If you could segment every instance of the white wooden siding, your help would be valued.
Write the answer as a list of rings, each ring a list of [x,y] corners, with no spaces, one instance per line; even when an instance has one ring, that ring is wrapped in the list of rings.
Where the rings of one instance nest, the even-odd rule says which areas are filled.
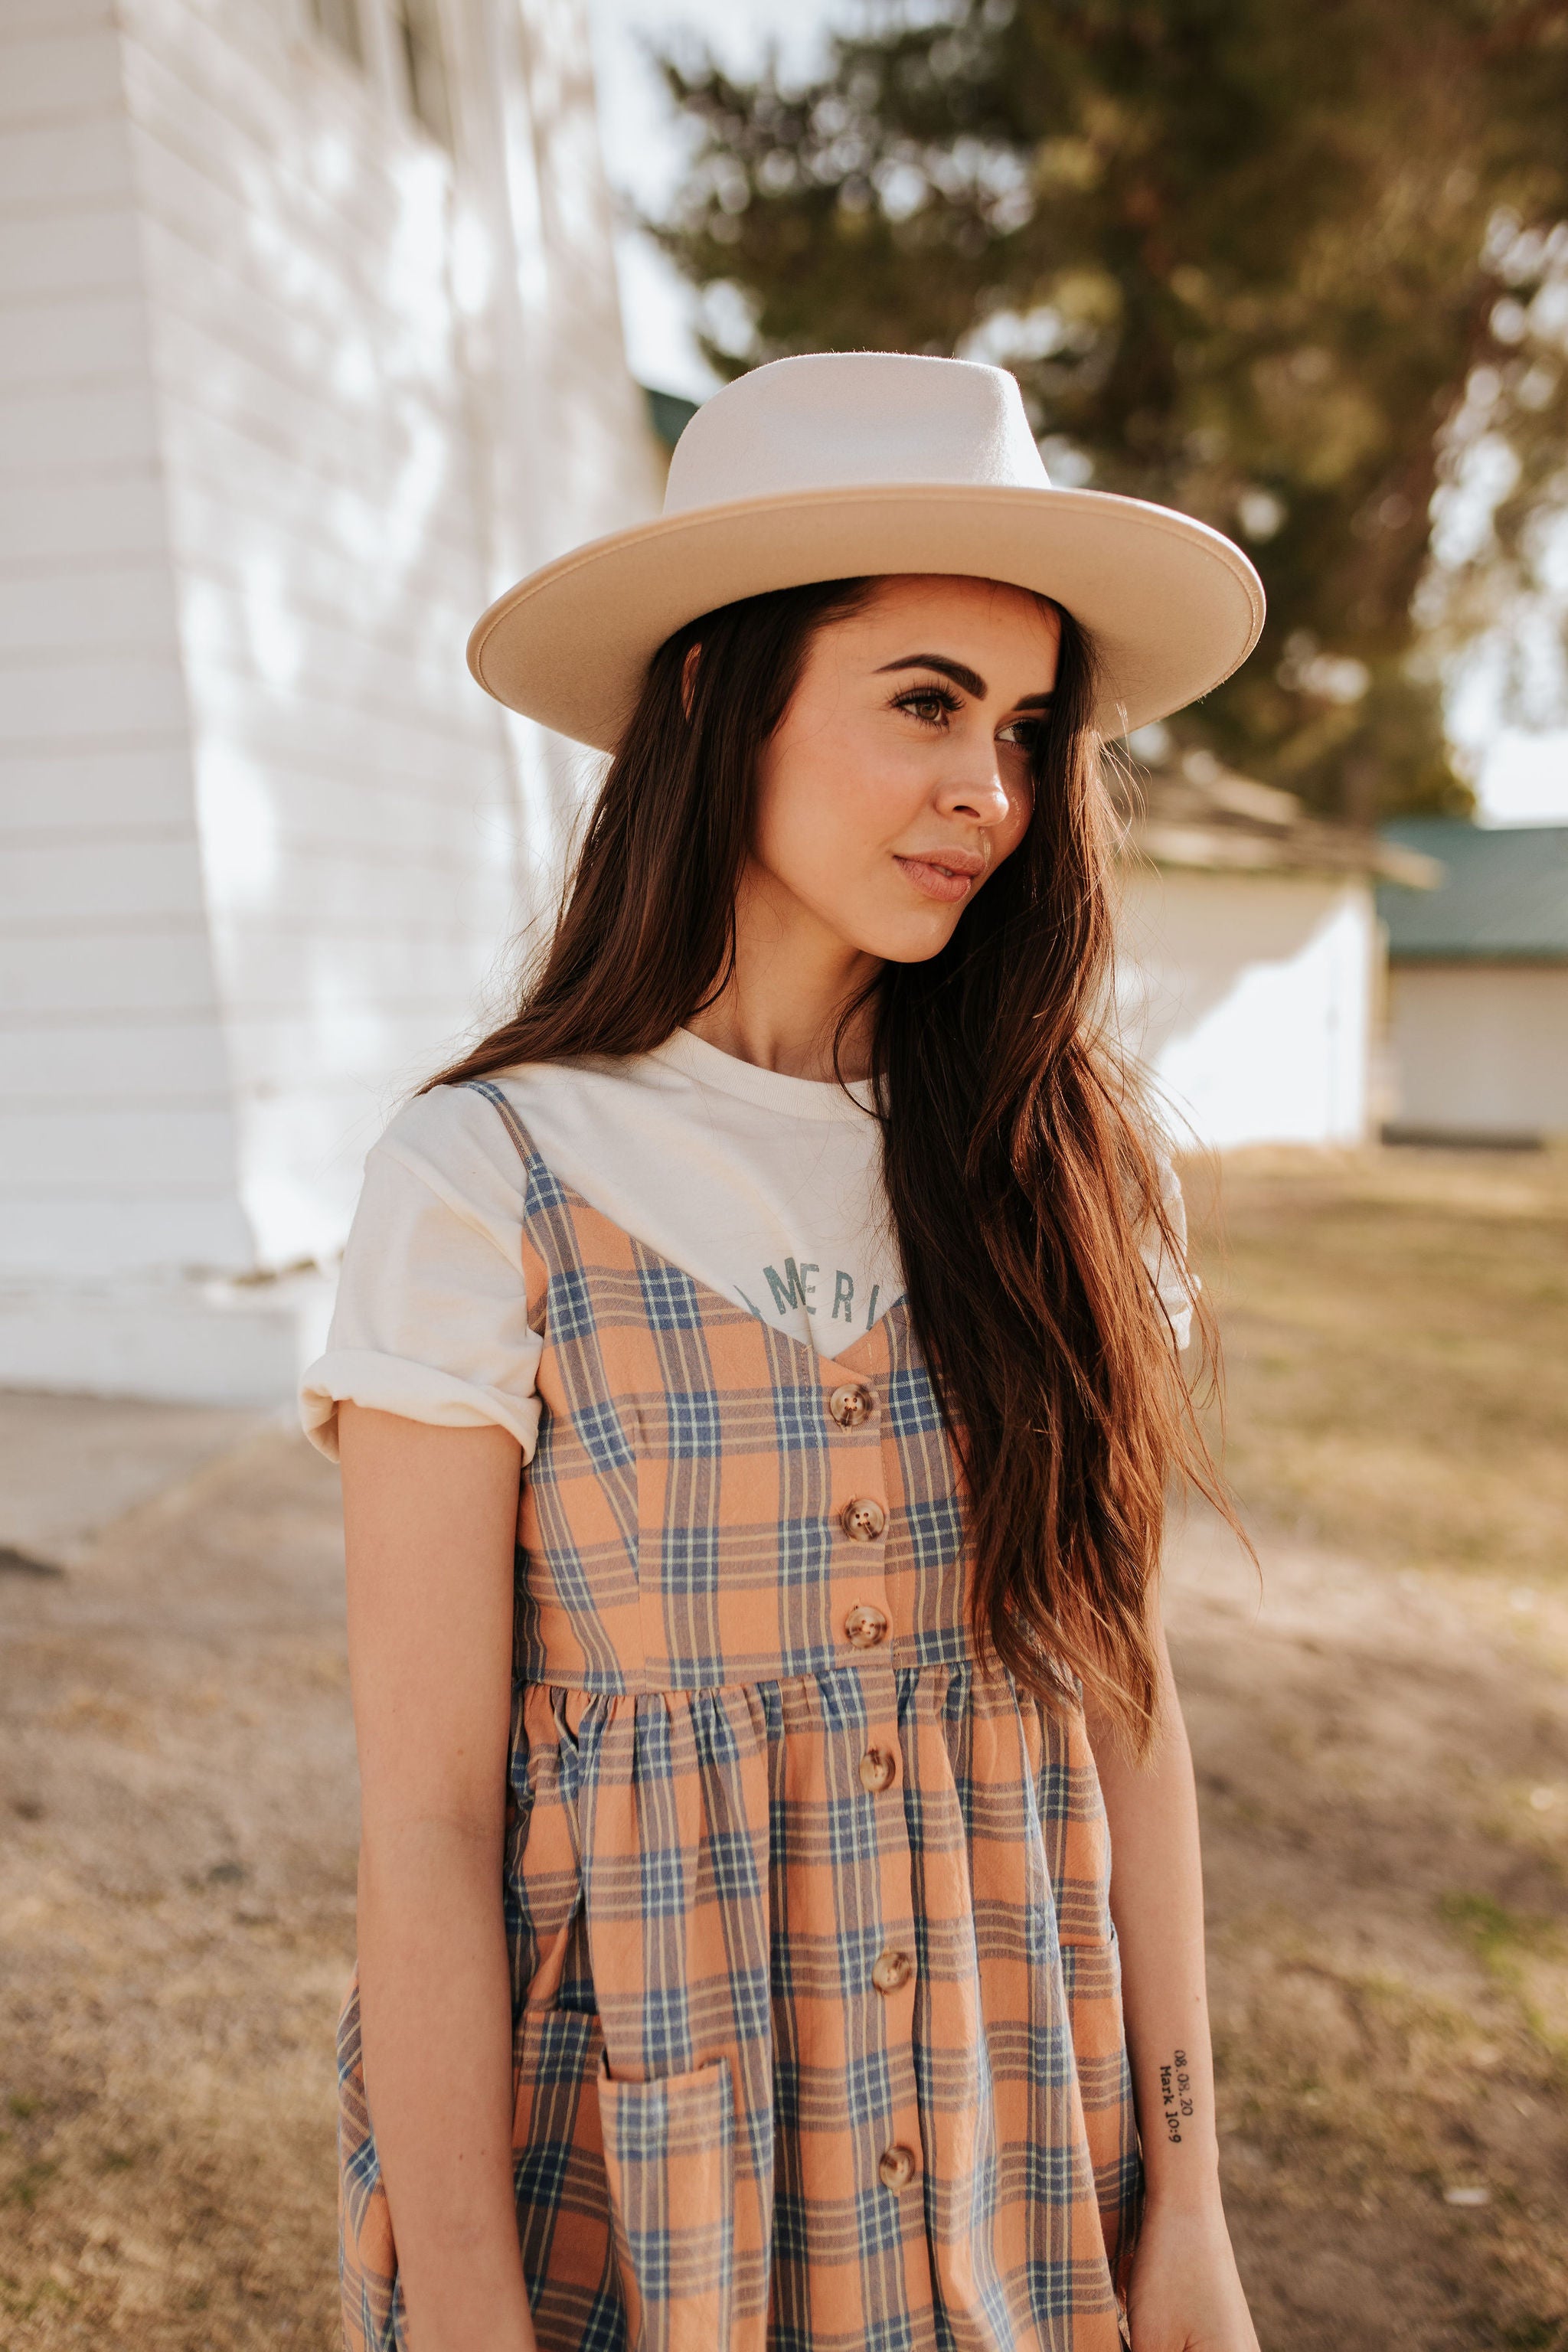
[[[449,283],[449,165],[277,6],[132,0],[125,9],[126,80],[185,675],[193,712],[206,902],[231,1057],[242,1194],[262,1265],[331,1251],[342,1238],[363,1153],[395,1087],[460,1026],[510,915],[518,852],[510,751],[499,719],[469,686],[459,660],[463,629],[486,599],[481,509]],[[390,1022],[381,992],[395,969],[402,1003]]]
[[[152,1266],[245,1266],[254,1252],[237,1202],[237,1140],[205,920],[195,808],[189,710],[178,639],[118,36],[106,0],[7,0],[0,14],[0,1322],[16,1305],[16,1286],[51,1278],[77,1284]],[[14,1379],[28,1369],[0,1343],[0,1374]]]
[[[591,144],[574,163],[594,184],[585,203],[603,240],[596,257],[570,246],[589,295],[563,339],[598,376],[588,395],[569,364],[552,418],[537,415],[535,381],[497,369],[522,296],[496,263],[515,226],[480,201],[521,96],[521,58],[500,91],[485,80],[474,37],[498,12],[454,7],[450,27],[461,169],[284,8],[244,0],[127,0],[125,75],[196,775],[206,899],[232,1064],[243,1198],[263,1265],[331,1253],[342,1238],[363,1152],[394,1100],[463,1034],[552,840],[552,765],[469,682],[462,656],[467,633],[508,566],[650,505],[653,479],[622,363],[588,88],[565,92]],[[522,411],[562,443],[550,460],[557,484],[597,463],[593,494],[500,512],[516,485],[501,447]],[[536,255],[536,326],[559,291],[559,261]]]
[[[366,0],[368,70],[355,70],[311,32],[300,0],[0,0],[0,1152],[4,1157],[0,1378],[239,1397],[283,1391],[298,1348],[318,1337],[322,1286],[224,1284],[336,1251],[357,1190],[360,1158],[395,1101],[506,996],[508,938],[539,904],[581,783],[582,759],[490,704],[468,679],[462,651],[472,619],[506,581],[563,546],[652,510],[660,468],[622,353],[582,0],[445,0],[457,158],[413,125],[384,0]]]

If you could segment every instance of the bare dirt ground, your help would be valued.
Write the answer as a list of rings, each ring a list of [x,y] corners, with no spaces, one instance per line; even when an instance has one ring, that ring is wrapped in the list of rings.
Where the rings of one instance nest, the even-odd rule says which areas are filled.
[[[1274,1156],[1228,1165],[1223,1234],[1194,1174],[1198,1251],[1223,1316],[1230,1365],[1231,1467],[1262,1558],[1261,1584],[1215,1521],[1196,1515],[1173,1543],[1169,1612],[1203,1790],[1227,2203],[1265,2352],[1568,2351],[1568,1170],[1561,1160],[1373,1152],[1327,1163]],[[332,2028],[352,1949],[354,1785],[341,1622],[335,1475],[284,1431],[231,1429],[216,1458],[191,1460],[73,1548],[64,1575],[0,1570],[0,2352],[84,2346],[198,2352],[332,2345]],[[0,1400],[0,1437],[32,1445],[38,1407]]]

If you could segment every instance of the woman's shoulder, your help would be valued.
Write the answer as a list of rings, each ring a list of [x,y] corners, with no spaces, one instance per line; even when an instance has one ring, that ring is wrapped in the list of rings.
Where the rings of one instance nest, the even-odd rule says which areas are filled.
[[[433,1085],[404,1102],[389,1120],[367,1158],[367,1171],[395,1166],[466,1196],[479,1194],[492,1206],[499,1186],[516,1205],[525,1186],[526,1171],[541,1151],[533,1131],[536,1118],[552,1135],[584,1093],[584,1077],[602,1081],[608,1073],[596,1066],[591,1073],[570,1064],[519,1064],[472,1078]]]
[[[470,1222],[515,1228],[522,1213],[527,1164],[532,1147],[502,1087],[493,1078],[476,1083],[437,1084],[412,1097],[397,1108],[365,1157],[366,1192],[419,1192],[436,1196]]]
[[[428,1158],[443,1164],[455,1154],[464,1158],[475,1151],[492,1157],[497,1130],[501,1127],[489,1081],[479,1084],[465,1082],[432,1085],[403,1102],[391,1116],[372,1150],[373,1159]]]

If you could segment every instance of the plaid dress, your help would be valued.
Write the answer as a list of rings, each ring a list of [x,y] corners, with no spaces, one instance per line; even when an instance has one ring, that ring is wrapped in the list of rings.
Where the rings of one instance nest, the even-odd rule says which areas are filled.
[[[558,2352],[1114,2352],[1142,2189],[1108,1889],[1107,1823],[1080,1710],[1050,1711],[975,1655],[966,1620],[964,1539],[954,1456],[901,1304],[835,1358],[819,1357],[635,1240],[552,1176],[498,1088],[483,1085],[521,1154],[525,1271],[541,1358],[539,1444],[521,1486],[504,1903],[513,1994],[514,2169],[520,2240],[541,2347]],[[348,2352],[388,2352],[409,2342],[361,2065],[357,1990],[340,2029],[342,2278]]]

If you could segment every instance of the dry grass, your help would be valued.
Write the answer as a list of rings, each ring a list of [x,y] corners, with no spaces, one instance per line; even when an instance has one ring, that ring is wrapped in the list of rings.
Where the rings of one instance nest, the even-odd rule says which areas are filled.
[[[1560,1161],[1381,1153],[1326,1163],[1276,1155],[1228,1166],[1225,1247],[1216,1254],[1200,1185],[1194,1223],[1230,1347],[1231,1468],[1259,1540],[1263,1592],[1220,1528],[1200,1516],[1174,1548],[1170,1612],[1204,1803],[1227,2203],[1265,2352],[1568,2352],[1568,1169]],[[6,1576],[0,1587],[0,2352],[247,2352],[333,2343],[331,2029],[352,1945],[353,1781],[342,1660],[334,1478],[301,1444],[267,1437],[120,1522],[64,1580]]]
[[[1226,1166],[1221,1231],[1202,1182],[1191,1184],[1199,1244],[1226,1336],[1231,1474],[1262,1554],[1262,1590],[1212,1523],[1197,1522],[1175,1558],[1171,1617],[1204,1804],[1227,2204],[1266,2352],[1329,2352],[1335,2347],[1568,2348],[1568,1163],[1558,1160],[1383,1151],[1328,1162],[1262,1154]]]
[[[1568,1153],[1454,1153],[1405,1150],[1310,1158],[1279,1153],[1237,1155],[1226,1164],[1219,1213],[1213,1166],[1186,1171],[1196,1241],[1223,1322],[1228,1374],[1229,1469],[1241,1498],[1268,1523],[1398,1567],[1449,1567],[1562,1587],[1568,1567]]]

